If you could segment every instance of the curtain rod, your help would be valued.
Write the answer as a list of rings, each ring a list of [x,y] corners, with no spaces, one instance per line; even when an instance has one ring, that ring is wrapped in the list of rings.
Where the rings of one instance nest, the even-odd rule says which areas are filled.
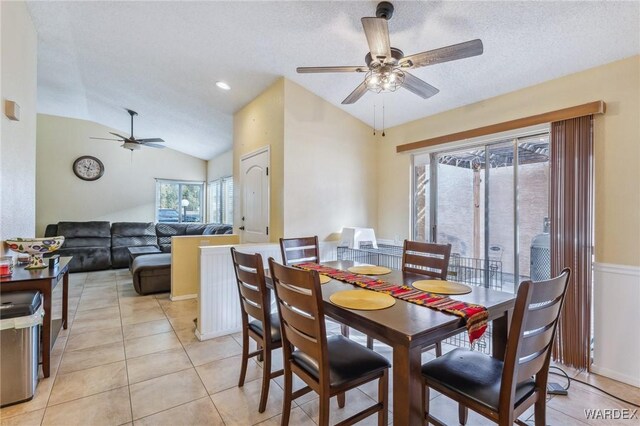
[[[604,101],[600,100],[584,104],[517,119],[459,132],[405,144],[399,145],[395,148],[397,153],[405,152],[430,147],[435,145],[503,132],[545,123],[549,123],[589,115],[604,114],[606,109],[606,105]]]

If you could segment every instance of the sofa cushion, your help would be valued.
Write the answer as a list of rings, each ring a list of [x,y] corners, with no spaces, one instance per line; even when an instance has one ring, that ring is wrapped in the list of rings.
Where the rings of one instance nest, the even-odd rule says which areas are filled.
[[[65,236],[65,240],[62,248],[80,248],[84,247],[88,248],[95,247],[107,248],[111,248],[111,238],[83,237],[70,238]]]
[[[129,267],[129,253],[128,249],[131,247],[143,247],[158,248],[154,222],[114,222],[111,226],[111,240],[112,266],[115,268]]]
[[[56,224],[48,224],[46,227],[44,237],[51,237],[58,236],[58,225]]]
[[[57,229],[58,234],[65,236],[65,239],[72,238],[83,238],[88,237],[107,238],[111,238],[110,222],[104,221],[90,221],[88,222],[59,222]]]
[[[230,225],[214,224],[206,224],[203,233],[203,235],[213,235],[232,234],[234,228]]]
[[[69,266],[70,272],[89,271],[111,268],[111,242],[110,223],[105,221],[91,221],[87,222],[59,222],[55,234],[64,236],[65,240],[61,248],[56,252],[61,256],[73,256]],[[52,226],[49,231],[53,230]]]
[[[203,235],[204,232],[207,226],[206,224],[188,224],[186,228],[186,235]]]
[[[156,223],[156,233],[158,240],[158,244],[160,248],[163,252],[171,252],[171,237],[175,236],[186,235],[187,224],[177,223]]]
[[[109,269],[111,266],[111,249],[108,247],[73,247],[71,248],[62,248],[54,253],[63,256],[71,256],[73,257],[69,265],[69,272],[82,272]]]

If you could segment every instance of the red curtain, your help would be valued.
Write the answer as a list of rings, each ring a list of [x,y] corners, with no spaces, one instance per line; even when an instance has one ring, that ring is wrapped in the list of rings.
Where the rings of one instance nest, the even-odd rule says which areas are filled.
[[[588,370],[591,363],[590,343],[591,335],[593,225],[593,136],[592,131],[593,115],[551,123],[550,183],[551,203],[551,276],[557,276],[566,267],[570,267],[572,272],[553,350],[554,359],[566,365]]]

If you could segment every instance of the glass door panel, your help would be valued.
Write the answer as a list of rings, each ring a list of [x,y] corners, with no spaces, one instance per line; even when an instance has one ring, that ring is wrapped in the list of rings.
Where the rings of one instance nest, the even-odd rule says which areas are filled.
[[[487,147],[488,156],[487,181],[487,194],[488,234],[485,262],[486,283],[488,287],[513,293],[514,288],[513,281],[516,273],[515,262],[516,255],[515,248],[515,233],[514,180],[515,176],[514,159],[514,140],[492,144]]]
[[[414,168],[414,200],[413,205],[414,207],[413,216],[414,214],[413,227],[414,240],[419,241],[431,241],[432,237],[430,215],[430,168],[429,164],[417,164]]]
[[[550,239],[548,218],[549,214],[549,134],[544,134],[518,139],[518,165],[519,223],[519,263],[520,281],[530,279],[537,281],[550,278]]]
[[[485,152],[483,148],[437,154],[437,191],[436,224],[437,233],[436,242],[441,243],[450,243],[452,247],[452,262],[453,266],[462,258],[470,260],[482,258],[484,243],[484,192],[481,173]]]

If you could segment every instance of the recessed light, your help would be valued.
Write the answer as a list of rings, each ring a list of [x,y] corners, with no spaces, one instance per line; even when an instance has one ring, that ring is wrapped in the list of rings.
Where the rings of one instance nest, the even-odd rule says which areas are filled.
[[[232,88],[226,82],[222,81],[218,81],[215,83],[218,88],[225,90],[229,90]]]

